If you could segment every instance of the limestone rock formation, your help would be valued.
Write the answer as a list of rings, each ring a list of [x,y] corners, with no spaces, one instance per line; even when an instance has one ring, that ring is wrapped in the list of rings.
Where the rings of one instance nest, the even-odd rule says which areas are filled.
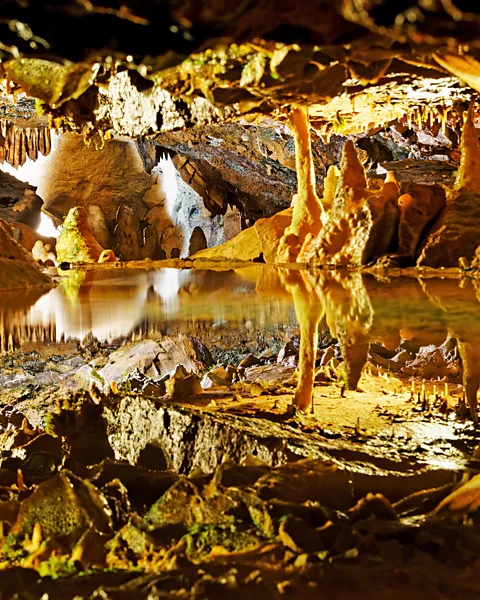
[[[382,190],[368,189],[363,167],[359,160],[353,144],[349,139],[346,143],[343,151],[340,176],[338,181],[333,205],[328,219],[316,238],[309,237],[306,242],[298,258],[298,262],[311,262],[317,264],[348,265],[365,265],[392,249],[397,230],[399,213],[396,201],[400,191],[394,179],[388,177]]]
[[[51,150],[51,132],[48,126],[44,125],[31,127],[22,123],[21,127],[19,123],[14,124],[5,119],[0,119],[0,162],[7,162],[15,168],[17,168],[25,164],[27,157],[31,160],[36,160],[40,154],[47,156]]]
[[[134,143],[129,140],[112,140],[104,145],[103,150],[97,150],[92,146],[86,146],[82,136],[70,134],[59,136],[54,149],[43,167],[44,174],[38,184],[38,192],[44,201],[44,208],[50,214],[61,221],[73,206],[86,207],[91,204],[100,206],[104,214],[108,227],[113,230],[117,211],[120,204],[125,204],[136,210],[140,218],[144,218],[147,208],[141,200],[152,184],[150,175],[145,172],[142,160]]]
[[[114,239],[110,232],[101,206],[94,204],[90,204],[86,207],[87,215],[87,221],[94,237],[101,246],[108,249],[114,247]]]
[[[135,210],[126,205],[120,205],[117,212],[115,231],[116,249],[117,254],[121,260],[125,261],[140,260],[154,257],[158,242],[158,237],[155,229],[152,225],[148,225],[142,229],[142,226]]]
[[[0,170],[0,218],[10,222],[19,222],[24,223],[35,229],[40,225],[40,211],[42,207],[42,200],[36,193],[35,187],[20,181],[8,173],[4,172]]]
[[[315,372],[318,337],[318,329],[320,321],[324,313],[323,303],[307,273],[303,272],[285,270],[279,272],[283,285],[292,294],[297,318],[300,328],[300,347],[298,381],[293,401],[294,405],[300,410],[305,411],[310,407],[312,400]]]
[[[122,204],[118,209],[116,219],[115,235],[116,241],[116,252],[120,259],[124,261],[141,260],[141,249],[143,245],[142,240],[142,233],[138,216],[134,210],[130,207]]]
[[[480,146],[476,129],[473,122],[473,103],[466,116],[462,136],[461,147],[462,157],[455,188],[447,193],[447,199],[446,206],[435,223],[422,249],[417,262],[418,266],[426,266],[435,268],[444,267],[458,267],[460,258],[470,262],[473,258],[476,250],[480,243],[480,229],[478,225],[480,221]]]
[[[6,222],[0,219],[0,290],[5,291],[31,287],[43,287],[47,288],[52,285],[50,279],[39,270],[32,257],[18,242],[14,240],[12,229]]]
[[[59,263],[65,262],[72,263],[90,263],[98,261],[104,249],[100,245],[95,238],[88,223],[88,218],[87,211],[81,207],[75,207],[70,210],[63,224],[61,232],[56,245],[57,259]]]
[[[193,259],[220,260],[225,260],[250,261],[259,257],[262,253],[262,246],[255,227],[250,227],[240,233],[234,238],[218,246],[200,251],[192,256]]]
[[[40,241],[45,245],[49,245],[51,249],[54,249],[56,244],[56,238],[43,236],[36,231],[30,226],[23,223],[14,222],[9,224],[12,231],[12,235],[15,240],[16,241],[29,252],[31,252],[36,242]]]
[[[324,208],[321,200],[316,193],[315,174],[310,135],[310,126],[307,107],[293,107],[290,117],[290,124],[294,132],[296,156],[296,167],[298,186],[298,190],[292,201],[293,207],[292,222],[285,230],[278,247],[277,258],[280,262],[295,262],[307,237],[316,237],[322,227],[325,216]]]
[[[398,204],[400,208],[400,219],[398,231],[398,254],[402,256],[414,257],[423,231],[430,221],[431,222],[445,206],[445,192],[440,186],[436,185],[428,186],[416,184],[409,184],[407,193],[402,195],[398,200]]]

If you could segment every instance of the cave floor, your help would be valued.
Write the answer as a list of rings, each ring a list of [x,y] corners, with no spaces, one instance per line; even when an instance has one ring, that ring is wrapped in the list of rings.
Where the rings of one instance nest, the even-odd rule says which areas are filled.
[[[199,598],[303,598],[312,594],[328,594],[335,598],[474,598],[480,595],[477,571],[480,551],[478,433],[466,409],[461,373],[462,364],[475,365],[478,319],[476,281],[457,280],[452,272],[442,279],[407,277],[391,279],[356,273],[333,277],[314,276],[304,297],[314,297],[335,337],[321,323],[312,410],[303,413],[290,408],[297,380],[299,331],[290,291],[277,272],[261,265],[181,272],[170,264],[166,270],[86,269],[71,273],[55,290],[23,307],[4,302],[2,347],[8,351],[0,357],[0,445],[0,591],[6,598]],[[198,366],[199,375],[164,377],[160,358],[175,362],[180,355]],[[360,356],[366,354],[356,390],[349,390],[344,370]],[[304,276],[293,280],[298,294],[306,291]],[[162,386],[174,380],[173,399]],[[461,339],[461,353],[451,339]]]

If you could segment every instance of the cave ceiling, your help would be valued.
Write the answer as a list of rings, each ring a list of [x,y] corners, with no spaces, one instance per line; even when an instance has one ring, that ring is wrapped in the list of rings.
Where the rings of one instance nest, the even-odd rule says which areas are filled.
[[[327,141],[332,134],[359,134],[403,119],[421,126],[438,122],[455,127],[465,108],[480,88],[480,9],[470,2],[445,0],[420,0],[416,1],[358,0],[299,2],[295,0],[247,0],[237,3],[212,0],[179,2],[171,0],[3,0],[0,24],[0,66],[9,91],[23,90],[38,100],[37,106],[54,128],[79,132],[99,145],[113,135],[152,136],[193,126],[206,126],[231,120],[261,126],[266,117],[282,121],[287,108],[295,104],[308,104],[313,128]]]

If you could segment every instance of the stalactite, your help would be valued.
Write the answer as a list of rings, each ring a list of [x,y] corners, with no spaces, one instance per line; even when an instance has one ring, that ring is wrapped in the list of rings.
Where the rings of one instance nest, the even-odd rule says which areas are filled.
[[[7,162],[15,168],[24,165],[28,157],[31,160],[37,160],[39,154],[46,156],[51,152],[51,132],[49,128],[45,127],[20,127],[16,124],[6,119],[0,119],[0,162]]]

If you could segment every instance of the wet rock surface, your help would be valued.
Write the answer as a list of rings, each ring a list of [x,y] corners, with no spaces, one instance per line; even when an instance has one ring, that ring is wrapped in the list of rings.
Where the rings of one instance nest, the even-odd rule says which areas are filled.
[[[447,563],[451,577],[475,570],[477,536],[478,431],[471,423],[468,392],[476,370],[474,343],[477,281],[396,279],[380,282],[370,274],[314,272],[293,271],[285,281],[297,298],[310,298],[310,307],[323,306],[323,316],[318,312],[312,405],[305,414],[292,409],[301,355],[299,328],[289,311],[267,303],[246,320],[244,313],[225,309],[234,298],[217,290],[219,278],[244,306],[251,301],[249,294],[269,293],[282,283],[276,269],[249,267],[240,277],[232,272],[201,274],[183,282],[178,300],[192,319],[155,317],[157,301],[147,277],[148,311],[123,337],[97,339],[91,331],[77,342],[53,343],[62,331],[51,332],[52,339],[30,344],[1,357],[0,470],[1,565],[29,597],[92,598],[100,592],[113,597],[149,598],[184,589],[187,597],[252,593],[263,599],[290,592],[301,598],[315,589],[344,594],[344,577],[354,577],[358,597],[372,597],[371,580],[400,568],[419,577],[419,594],[426,573],[443,577]],[[85,316],[85,289],[91,302],[96,294],[92,280],[78,291],[76,310]],[[202,293],[207,294],[216,318],[201,304],[197,314],[191,299]],[[108,280],[100,278],[101,302],[105,302]],[[0,569],[0,586],[11,586]],[[441,581],[441,590],[451,590],[448,578]],[[348,377],[359,377],[348,390]],[[475,577],[464,584],[475,590]]]
[[[1,462],[3,540],[0,584],[4,593],[10,593],[13,576],[16,591],[37,599],[46,593],[55,598],[92,598],[101,591],[110,597],[161,598],[163,590],[194,598],[221,592],[228,597],[247,592],[266,599],[287,588],[299,599],[313,589],[346,593],[344,577],[353,578],[359,597],[372,597],[371,578],[383,578],[392,566],[419,578],[429,571],[443,591],[449,590],[454,576],[462,573],[465,589],[477,590],[474,575],[465,578],[465,569],[474,569],[478,542],[476,497],[478,485],[473,463],[469,479],[440,468],[425,468],[421,462],[395,462],[378,455],[343,450],[310,431],[311,425],[290,416],[276,424],[271,413],[252,417],[205,411],[193,406],[156,405],[142,397],[110,393],[98,398],[85,393],[63,404],[49,420],[47,434],[21,421],[1,435],[13,458]],[[121,462],[107,448],[128,448],[118,435],[118,423],[128,416],[121,429],[130,436],[129,450],[147,438],[145,425],[163,421],[155,442]],[[79,452],[86,427],[98,444]],[[317,458],[310,451],[323,447],[325,455]],[[107,445],[99,452],[102,427]],[[302,458],[302,443],[311,456]],[[18,468],[24,473],[19,481]]]

